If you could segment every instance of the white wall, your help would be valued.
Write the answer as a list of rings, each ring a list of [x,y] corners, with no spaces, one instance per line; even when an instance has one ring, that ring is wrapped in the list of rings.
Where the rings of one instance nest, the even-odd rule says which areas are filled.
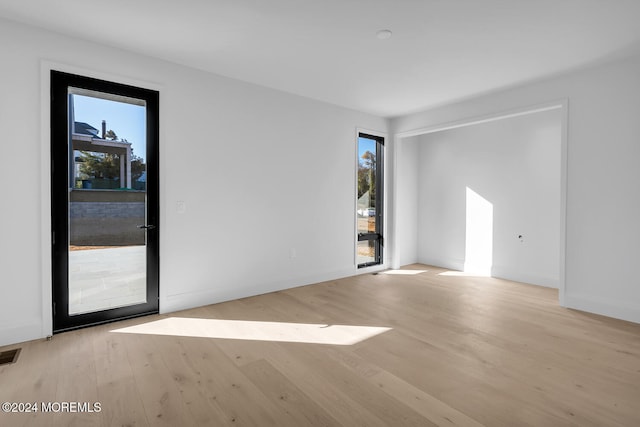
[[[397,149],[396,153],[398,166],[396,177],[398,184],[396,188],[396,206],[399,207],[393,210],[397,216],[398,225],[396,231],[398,246],[399,265],[402,266],[419,262],[418,251],[418,184],[419,162],[418,158],[419,148],[419,142],[415,139],[406,139]]]
[[[640,257],[640,192],[637,187],[640,180],[640,142],[640,56],[580,71],[436,109],[392,120],[393,132],[405,132],[526,107],[564,98],[568,99],[567,157],[566,258],[564,288],[560,291],[566,306],[632,321],[640,323],[640,279],[635,265]]]
[[[418,259],[422,263],[460,270],[474,270],[473,245],[479,243],[491,262],[474,268],[491,268],[487,272],[493,276],[557,288],[559,274],[561,110],[557,109],[427,134],[412,138],[410,145],[418,144],[419,173],[417,194],[418,204]],[[467,197],[468,188],[484,199],[491,213],[490,224],[477,223],[481,230],[474,230],[474,222],[482,212],[474,212]],[[474,241],[473,237],[478,231],[491,233],[486,240]]]
[[[160,89],[161,222],[160,309],[164,312],[251,295],[356,273],[354,261],[355,129],[359,127],[386,132],[388,123],[384,119],[241,82],[111,48],[0,20],[0,126],[3,136],[3,166],[0,170],[3,193],[0,250],[0,345],[47,336],[51,330],[50,306],[48,122],[47,65],[55,62],[64,71],[82,70],[91,76]],[[187,212],[181,215],[175,210],[177,201],[186,201]],[[291,247],[296,249],[297,258],[290,258]]]

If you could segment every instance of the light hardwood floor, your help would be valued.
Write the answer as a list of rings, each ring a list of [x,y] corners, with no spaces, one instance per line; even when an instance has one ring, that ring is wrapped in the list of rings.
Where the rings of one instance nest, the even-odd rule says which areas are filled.
[[[0,413],[0,426],[117,426],[306,426],[622,426],[640,426],[640,325],[558,307],[556,290],[496,279],[441,275],[445,270],[414,264],[406,268],[428,271],[413,275],[368,274],[170,314],[130,320],[56,335],[51,341],[24,342],[18,363],[0,367],[0,402],[101,402],[100,413]],[[354,341],[347,345],[287,342],[302,338],[292,335],[292,323],[324,333]],[[337,325],[384,327],[389,329],[358,341],[360,327],[344,333]],[[151,325],[166,327],[157,334],[113,332],[126,327],[147,328]],[[213,339],[216,327],[228,334],[249,333],[251,339]],[[170,318],[221,319],[182,322],[193,330],[172,326]],[[219,320],[266,322],[263,331],[259,323],[230,322],[227,326]],[[278,323],[286,327],[279,336]]]

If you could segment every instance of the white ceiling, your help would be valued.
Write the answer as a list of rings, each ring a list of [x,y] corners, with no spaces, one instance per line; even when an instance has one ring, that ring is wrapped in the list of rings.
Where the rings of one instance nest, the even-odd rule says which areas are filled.
[[[447,103],[594,64],[640,53],[640,0],[181,0],[0,0],[0,16],[66,34],[296,94],[386,117],[392,117]],[[392,29],[393,38],[379,41],[375,35],[379,29]]]

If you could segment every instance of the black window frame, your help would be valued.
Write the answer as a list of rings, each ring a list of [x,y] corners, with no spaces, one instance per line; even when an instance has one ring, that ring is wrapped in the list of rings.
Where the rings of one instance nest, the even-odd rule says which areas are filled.
[[[376,141],[376,229],[374,233],[357,233],[356,247],[359,241],[374,241],[374,251],[375,249],[374,261],[357,264],[357,268],[359,269],[383,264],[383,259],[384,239],[383,235],[384,227],[384,156],[385,136],[374,135],[364,132],[358,132],[357,144],[359,144],[359,139],[363,138]]]

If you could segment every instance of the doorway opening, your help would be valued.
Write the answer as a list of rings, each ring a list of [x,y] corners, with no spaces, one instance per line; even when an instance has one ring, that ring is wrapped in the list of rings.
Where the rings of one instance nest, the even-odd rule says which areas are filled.
[[[492,276],[559,289],[560,305],[564,300],[564,277],[566,213],[567,102],[562,100],[493,115],[464,120],[396,134],[394,141],[394,211],[392,267],[415,263],[432,265],[477,276]]]
[[[52,238],[53,296],[53,333],[85,326],[158,312],[158,213],[158,92],[76,75],[51,71]]]

